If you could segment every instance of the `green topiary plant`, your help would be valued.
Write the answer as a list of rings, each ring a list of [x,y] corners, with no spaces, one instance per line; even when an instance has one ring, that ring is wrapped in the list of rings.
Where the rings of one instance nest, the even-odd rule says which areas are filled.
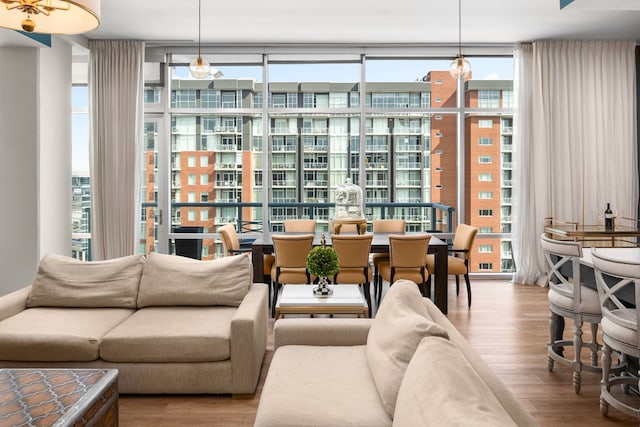
[[[338,256],[335,250],[330,247],[319,246],[311,249],[307,257],[306,262],[307,271],[313,275],[319,277],[330,277],[336,274],[339,268]]]

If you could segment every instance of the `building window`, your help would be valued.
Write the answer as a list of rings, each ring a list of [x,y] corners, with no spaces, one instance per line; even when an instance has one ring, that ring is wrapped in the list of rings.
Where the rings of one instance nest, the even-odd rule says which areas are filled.
[[[443,150],[439,149],[435,149],[437,150],[434,150],[434,154],[438,155],[442,155],[443,154]]]
[[[478,108],[500,108],[500,90],[478,90]]]
[[[443,133],[441,132],[436,132],[435,135],[437,137],[442,137],[443,135]]]
[[[195,203],[196,201],[196,192],[188,192],[188,202],[191,203]]]
[[[201,156],[200,159],[200,166],[203,167],[207,167],[208,165],[208,156]]]
[[[480,199],[493,199],[493,192],[487,191],[480,191],[478,197]]]
[[[436,184],[434,187],[437,189],[441,189],[444,187],[440,184]]]
[[[435,115],[434,118],[436,120],[442,120],[443,116],[441,115]]]
[[[479,163],[482,164],[489,164],[493,163],[493,159],[491,155],[482,155],[484,156],[479,156]]]
[[[513,91],[511,90],[503,90],[502,93],[502,107],[505,108],[513,108]]]
[[[482,137],[480,138],[479,139],[479,145],[488,146],[492,145],[492,138],[490,137]]]
[[[191,185],[196,185],[196,174],[188,174],[188,184]]]
[[[203,185],[207,185],[208,183],[208,175],[206,174],[201,174],[200,177],[200,184]]]
[[[478,181],[483,182],[489,182],[493,181],[493,174],[491,173],[480,173],[478,176]]]
[[[481,128],[493,128],[493,120],[487,119],[480,119],[478,122],[478,127]]]
[[[480,209],[478,215],[481,217],[492,217],[493,215],[493,210],[491,209]]]
[[[479,227],[479,229],[478,233],[485,234],[489,233],[493,233],[493,227]]]
[[[188,221],[195,221],[196,219],[196,211],[193,209],[189,209],[188,212]]]
[[[199,200],[203,203],[207,203],[209,200],[209,194],[206,192],[202,192],[201,195],[201,200]]]
[[[436,167],[435,170],[436,172],[440,172],[444,169],[441,167]]]
[[[209,213],[207,209],[204,209],[200,211],[200,221],[208,221],[209,217],[208,213]]]
[[[493,245],[489,244],[480,244],[478,248],[479,253],[493,253]]]
[[[492,270],[492,263],[479,263],[479,270]]]
[[[196,165],[196,156],[188,156],[188,167],[195,167]]]
[[[442,101],[442,98],[438,97],[437,96],[434,100],[434,102],[439,103],[443,102]]]

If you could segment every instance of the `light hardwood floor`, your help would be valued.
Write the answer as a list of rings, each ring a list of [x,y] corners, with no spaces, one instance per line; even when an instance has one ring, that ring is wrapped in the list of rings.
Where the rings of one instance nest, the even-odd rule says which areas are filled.
[[[571,369],[557,364],[553,372],[547,371],[546,344],[548,337],[548,313],[547,290],[536,286],[526,287],[512,284],[506,281],[473,280],[472,284],[473,302],[471,309],[467,309],[466,291],[463,284],[459,298],[454,293],[455,284],[450,284],[448,318],[468,340],[493,370],[507,385],[542,426],[578,426],[638,425],[638,421],[611,408],[607,418],[599,414],[599,374],[584,372],[580,396],[573,393]],[[270,334],[269,345],[256,395],[253,399],[239,400],[232,399],[228,396],[145,396],[125,395],[120,397],[120,426],[253,426],[262,386],[272,355],[272,338]],[[568,320],[566,336],[572,328],[572,322]],[[588,327],[584,328],[586,341],[590,338]]]

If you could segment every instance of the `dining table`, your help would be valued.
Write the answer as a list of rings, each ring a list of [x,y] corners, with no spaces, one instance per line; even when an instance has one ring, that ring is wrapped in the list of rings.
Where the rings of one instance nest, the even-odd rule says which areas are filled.
[[[435,254],[434,290],[432,297],[434,304],[445,314],[447,314],[448,308],[448,243],[435,235],[431,234],[427,254]],[[253,274],[255,278],[259,278],[263,277],[264,271],[264,254],[274,254],[272,234],[305,234],[307,233],[264,232],[255,239],[252,243],[252,252]],[[389,235],[396,234],[427,234],[429,233],[410,232],[405,233],[371,233],[373,236],[370,249],[370,253],[389,253]],[[313,245],[320,246],[323,234],[325,237],[325,245],[331,246],[331,234],[319,232],[315,234]]]

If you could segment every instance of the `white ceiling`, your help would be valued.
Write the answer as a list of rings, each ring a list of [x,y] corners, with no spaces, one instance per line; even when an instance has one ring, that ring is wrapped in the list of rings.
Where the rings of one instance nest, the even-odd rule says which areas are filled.
[[[298,0],[237,0],[229,2],[202,0],[202,46],[238,45],[309,44],[343,44],[357,46],[395,44],[412,45],[433,44],[456,45],[458,40],[458,2],[454,0],[322,0],[318,1]],[[500,44],[547,39],[623,39],[640,40],[640,0],[576,0],[564,9],[560,9],[560,0],[462,0],[462,45],[489,44]],[[141,39],[152,45],[192,46],[198,38],[198,0],[101,0],[101,27],[83,36],[92,39]],[[12,30],[0,29],[0,47],[14,38],[6,34]]]
[[[413,44],[434,43],[443,44],[458,43],[458,2],[454,0],[323,0],[319,1],[297,0],[237,0],[229,2],[202,0],[202,43],[211,45],[226,44],[254,44],[307,43],[364,45],[369,44]],[[558,0],[462,0],[462,44],[497,44],[546,39],[625,39],[640,40],[640,0],[576,0],[561,11]],[[102,0],[102,15],[100,28],[85,35],[89,38],[141,39],[151,43],[182,45],[197,41],[198,0]]]

